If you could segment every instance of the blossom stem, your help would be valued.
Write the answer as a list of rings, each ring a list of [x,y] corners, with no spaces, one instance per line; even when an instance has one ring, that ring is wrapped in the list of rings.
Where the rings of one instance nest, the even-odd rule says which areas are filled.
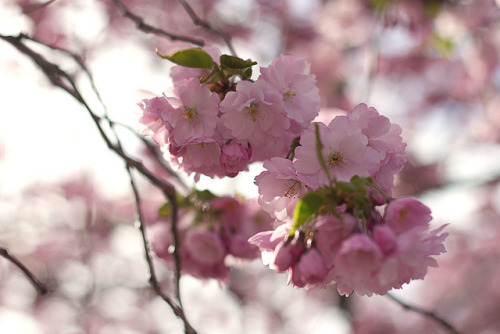
[[[323,144],[322,144],[320,136],[318,123],[314,123],[315,127],[316,148],[317,158],[320,164],[328,179],[330,185],[333,189],[333,182],[328,169],[325,162],[322,154]]]

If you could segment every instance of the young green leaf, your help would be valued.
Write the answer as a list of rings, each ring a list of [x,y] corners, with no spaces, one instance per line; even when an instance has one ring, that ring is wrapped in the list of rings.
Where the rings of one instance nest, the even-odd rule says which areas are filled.
[[[200,48],[189,48],[191,49],[186,49],[175,52],[170,55],[164,55],[160,54],[158,50],[156,50],[157,54],[163,59],[167,59],[178,65],[186,67],[195,68],[210,69],[213,67],[214,61],[210,55]]]
[[[246,69],[252,66],[257,64],[257,62],[249,60],[244,60],[238,57],[227,55],[222,55],[221,54],[220,59],[221,66],[225,66],[225,67],[233,69]]]
[[[220,59],[221,67],[223,70],[232,75],[238,75],[244,77],[251,77],[252,73],[252,66],[257,64],[257,62],[249,60],[244,60],[238,57],[227,55],[221,55]]]
[[[294,230],[316,216],[319,212],[320,207],[325,204],[325,199],[324,195],[317,192],[309,192],[300,199],[297,204],[294,211],[294,215],[293,219],[294,221],[292,229],[294,233],[296,231]]]

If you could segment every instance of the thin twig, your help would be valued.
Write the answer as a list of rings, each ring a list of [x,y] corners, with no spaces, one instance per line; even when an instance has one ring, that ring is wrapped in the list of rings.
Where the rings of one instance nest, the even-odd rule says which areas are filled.
[[[24,35],[12,36],[5,36],[0,34],[0,38],[8,42],[21,52],[33,60],[52,83],[65,91],[75,98],[79,103],[83,105],[90,115],[100,134],[109,149],[113,151],[125,161],[128,168],[133,167],[144,176],[152,183],[160,189],[171,204],[174,211],[173,215],[171,228],[175,247],[174,253],[176,284],[176,296],[179,301],[179,307],[182,312],[182,304],[180,301],[180,290],[179,286],[181,273],[180,270],[181,266],[179,254],[179,240],[177,228],[177,201],[175,188],[168,183],[158,178],[146,167],[140,162],[128,156],[121,147],[120,143],[116,144],[112,143],[102,128],[101,121],[106,119],[96,115],[87,103],[78,89],[74,80],[71,76],[54,64],[48,61],[41,55],[37,53],[23,43]],[[178,315],[179,310],[172,306],[174,314]],[[163,297],[163,293],[159,295]]]
[[[184,322],[185,332],[187,334],[196,334],[195,330],[188,321],[184,313],[180,299],[178,299],[178,304],[165,294],[163,292],[158,281],[156,274],[152,257],[151,257],[148,245],[149,245],[143,220],[142,215],[140,201],[140,197],[129,165],[126,165],[126,167],[129,177],[135,200],[137,213],[139,222],[139,227],[141,234],[147,263],[149,268],[150,276],[150,283],[153,289],[156,293],[159,296],[170,306],[175,314]],[[176,215],[171,219],[176,220]]]
[[[231,41],[231,38],[226,34],[221,31],[214,28],[205,21],[200,18],[194,11],[190,5],[188,4],[186,0],[179,0],[179,1],[186,11],[195,25],[200,26],[207,30],[212,32],[219,36],[225,43],[233,56],[237,56],[234,48]]]
[[[205,45],[205,41],[198,39],[174,34],[148,24],[144,22],[144,19],[134,14],[127,9],[120,0],[112,0],[115,4],[117,8],[121,11],[122,15],[128,18],[133,21],[136,25],[138,29],[146,33],[149,33],[169,38],[169,39],[174,40],[184,41],[201,47]]]
[[[460,334],[460,333],[454,326],[444,319],[439,316],[435,313],[407,303],[394,296],[393,294],[389,293],[386,294],[386,295],[404,308],[411,311],[416,312],[431,318],[437,322],[445,328],[451,333],[456,334]]]
[[[0,247],[0,255],[11,262],[20,269],[29,280],[39,293],[39,294],[43,295],[47,293],[48,289],[45,284],[40,281],[29,269],[6,249],[7,248]]]

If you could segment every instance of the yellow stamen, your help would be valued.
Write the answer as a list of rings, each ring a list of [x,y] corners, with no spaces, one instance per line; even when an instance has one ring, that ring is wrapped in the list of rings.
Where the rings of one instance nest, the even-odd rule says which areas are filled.
[[[328,164],[333,167],[339,167],[343,165],[344,163],[344,161],[342,153],[339,151],[335,151],[331,153],[330,153],[326,159],[327,164]]]
[[[190,123],[197,117],[198,113],[196,107],[184,107],[184,118]]]
[[[283,94],[283,101],[286,103],[293,103],[293,100],[296,95],[297,95],[295,90],[294,87],[289,87],[289,90]]]
[[[298,191],[300,188],[300,182],[295,180],[288,180],[291,181],[287,183],[285,187],[283,196],[289,198],[293,198],[298,197]]]
[[[256,122],[257,119],[260,113],[261,113],[260,106],[257,102],[251,102],[249,107],[245,107],[244,110],[253,121]]]

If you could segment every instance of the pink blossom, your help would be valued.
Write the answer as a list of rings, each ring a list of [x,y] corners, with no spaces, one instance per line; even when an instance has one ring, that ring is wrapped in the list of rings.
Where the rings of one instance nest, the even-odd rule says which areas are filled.
[[[170,105],[165,98],[161,96],[148,99],[144,99],[138,104],[142,110],[142,114],[139,119],[139,123],[143,124],[145,128],[141,131],[143,136],[152,136],[153,140],[160,145],[167,145],[169,133],[172,129],[166,122],[166,118],[164,117],[164,113]]]
[[[304,60],[298,59],[291,55],[282,55],[277,58],[266,68],[261,68],[261,76],[258,78],[267,82],[281,94],[284,104],[284,111],[286,116],[297,123],[302,129],[307,128],[308,124],[319,114],[319,105],[320,101],[319,90],[315,84],[316,80],[314,75],[310,74],[310,65]]]
[[[318,217],[314,226],[315,238],[315,243],[316,247],[324,259],[326,265],[329,269],[334,265],[335,257],[343,241],[354,232],[355,223],[355,219],[352,215],[344,214],[339,218],[329,215],[323,215]]]
[[[276,247],[274,251],[274,256],[269,266],[271,269],[277,272],[284,272],[294,264],[297,259],[301,254],[298,250],[296,245],[286,242],[280,242]]]
[[[243,81],[238,84],[235,92],[228,92],[225,98],[220,104],[221,119],[225,128],[229,130],[233,138],[242,141],[248,141],[252,148],[253,161],[264,160],[273,156],[286,154],[286,143],[283,142],[283,138],[290,124],[281,112],[283,104],[281,97],[274,91],[263,81],[257,81],[254,83],[247,81]]]
[[[402,170],[407,161],[406,156],[403,152],[399,153],[393,152],[387,152],[384,159],[380,162],[380,166],[378,170],[371,176],[376,184],[382,188],[389,197],[392,193],[392,189],[394,185],[394,178],[395,174]],[[384,200],[378,204],[382,204],[386,202]]]
[[[348,122],[347,118],[343,117],[337,117],[327,126],[319,122],[320,137],[323,147],[322,156],[331,176],[334,180],[347,182],[355,175],[362,177],[369,176],[377,170],[380,160],[380,156],[374,149],[369,147],[367,137],[361,133],[361,129]],[[301,135],[300,146],[296,148],[296,158],[295,165],[298,175],[309,181],[309,185],[313,188],[320,186],[328,185],[328,179],[321,166],[318,160],[316,148],[316,136],[314,130],[308,130]]]
[[[244,234],[236,234],[232,235],[226,243],[228,253],[238,258],[245,259],[253,259],[258,258],[259,254],[259,249],[253,245],[248,242],[248,236]]]
[[[201,229],[199,230],[187,230],[183,245],[190,253],[192,258],[201,263],[207,265],[212,265],[222,261],[226,254],[224,246],[221,240],[217,234],[211,231]]]
[[[338,276],[337,282],[342,281],[348,281],[354,283],[363,283],[371,279],[374,274],[379,270],[382,264],[383,254],[377,244],[365,234],[355,234],[346,239],[341,245],[336,256],[335,263],[335,270]]]
[[[222,146],[221,154],[220,159],[220,163],[222,167],[225,172],[226,176],[233,177],[237,175],[240,171],[247,170],[252,150],[247,144],[243,145],[238,143],[232,140],[231,142]]]
[[[274,261],[274,252],[279,243],[283,243],[285,237],[288,233],[290,227],[286,224],[282,224],[274,230],[270,231],[259,232],[248,239],[249,243],[256,246],[260,249],[262,257],[263,263],[266,265],[268,265]]]
[[[437,267],[437,262],[431,256],[446,252],[443,243],[448,233],[441,233],[445,225],[428,233],[417,227],[398,235],[392,234],[387,226],[377,226],[375,230],[375,237],[378,244],[384,243],[386,250],[385,258],[380,270],[374,278],[372,286],[372,291],[379,294],[383,294],[393,288],[401,288],[403,284],[415,279],[423,279],[427,272],[428,266]]]
[[[189,144],[179,147],[171,145],[169,147],[173,162],[183,169],[189,174],[196,173],[195,179],[199,179],[199,174],[203,174],[212,177],[223,177],[225,174],[220,165],[220,160],[221,152],[219,144],[212,139],[208,138],[204,138],[192,142]]]
[[[403,233],[415,227],[427,228],[428,224],[432,219],[430,209],[415,198],[399,198],[390,202],[385,208],[384,221],[395,233]]]
[[[217,123],[217,119],[219,98],[217,94],[213,93],[204,85],[200,84],[199,79],[194,78],[184,81],[174,88],[178,97],[173,97],[167,98],[168,102],[167,108],[164,112],[163,116],[168,122],[172,129],[171,135],[170,139],[173,145],[180,146],[185,145],[200,138],[213,136]]]
[[[388,118],[379,114],[375,108],[371,107],[368,108],[366,104],[359,104],[354,108],[353,112],[347,115],[348,119],[355,123],[368,138],[368,146],[376,150],[380,155],[381,160],[378,170],[371,175],[376,183],[390,196],[393,185],[394,175],[401,170],[406,162],[406,158],[403,152],[406,146],[401,136],[401,128],[397,125],[390,122]]]
[[[368,108],[366,104],[359,104],[354,108],[353,112],[347,115],[348,119],[356,123],[361,130],[367,137],[369,141],[368,145],[380,153],[381,159],[385,159],[385,154],[389,152],[401,152],[405,149],[406,145],[403,141],[401,135],[401,129],[398,125],[392,124],[388,118],[379,114],[375,108],[371,107]]]
[[[259,188],[259,203],[265,211],[278,220],[284,221],[293,216],[293,211],[297,202],[308,190],[299,178],[294,165],[289,159],[275,157],[265,161],[263,166],[267,169],[255,178],[255,182]]]
[[[328,276],[329,271],[326,266],[323,258],[316,249],[312,248],[304,253],[296,265],[291,268],[291,273],[289,277],[289,284],[290,282],[297,287],[311,287],[315,285],[326,285],[325,280]]]

